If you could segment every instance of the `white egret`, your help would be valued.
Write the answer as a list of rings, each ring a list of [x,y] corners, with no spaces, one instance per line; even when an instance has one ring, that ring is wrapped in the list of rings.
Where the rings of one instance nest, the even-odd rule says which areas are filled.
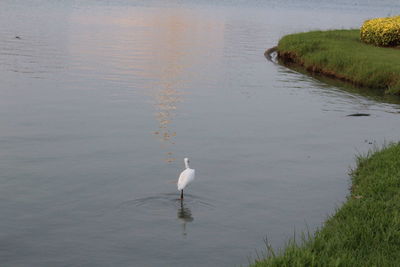
[[[189,165],[189,160],[188,158],[184,158],[184,161],[186,169],[180,174],[179,179],[177,185],[178,190],[181,191],[181,201],[183,198],[183,189],[187,186],[194,180],[195,176],[195,170],[190,168]]]

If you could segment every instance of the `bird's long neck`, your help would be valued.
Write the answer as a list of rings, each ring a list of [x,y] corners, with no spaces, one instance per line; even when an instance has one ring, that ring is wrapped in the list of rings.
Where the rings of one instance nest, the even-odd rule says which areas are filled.
[[[186,169],[190,168],[189,165],[190,164],[186,161],[185,160],[185,165]]]

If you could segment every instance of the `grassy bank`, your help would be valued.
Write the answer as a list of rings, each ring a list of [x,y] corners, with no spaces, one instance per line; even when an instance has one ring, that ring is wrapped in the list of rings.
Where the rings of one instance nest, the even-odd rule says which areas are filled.
[[[352,173],[352,182],[351,193],[346,202],[325,224],[315,235],[299,244],[290,242],[284,250],[276,256],[272,255],[265,260],[255,263],[253,267],[270,266],[394,266],[399,266],[400,260],[400,143],[390,145],[382,150],[363,157],[358,158],[358,166]]]
[[[334,78],[346,81],[354,84],[360,86],[383,90],[387,93],[400,94],[400,49],[377,47],[360,42],[360,30],[334,30],[332,31],[318,31],[303,33],[293,34],[285,36],[279,41],[278,48],[278,57],[281,62],[288,65],[293,64],[304,67],[308,71],[325,75]]]

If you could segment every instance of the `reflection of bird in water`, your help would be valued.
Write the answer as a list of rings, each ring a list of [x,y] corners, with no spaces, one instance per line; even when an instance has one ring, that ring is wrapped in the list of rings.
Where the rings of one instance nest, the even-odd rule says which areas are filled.
[[[189,223],[193,221],[194,219],[192,216],[191,210],[187,207],[184,205],[182,200],[180,200],[180,208],[178,209],[177,216],[182,222],[183,230],[183,235],[187,235],[186,230],[186,223]]]
[[[178,190],[181,191],[181,194],[180,198],[182,201],[183,197],[183,189],[187,186],[194,180],[195,176],[195,170],[190,168],[189,165],[189,160],[188,158],[184,158],[185,165],[186,169],[181,173],[177,184]]]

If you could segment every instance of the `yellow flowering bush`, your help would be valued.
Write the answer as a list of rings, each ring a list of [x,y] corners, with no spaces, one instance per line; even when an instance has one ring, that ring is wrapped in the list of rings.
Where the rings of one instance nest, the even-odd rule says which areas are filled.
[[[400,16],[393,16],[395,17],[377,18],[365,21],[362,26],[360,32],[361,36],[361,40],[366,43],[372,44],[378,46],[396,46],[400,45]]]

